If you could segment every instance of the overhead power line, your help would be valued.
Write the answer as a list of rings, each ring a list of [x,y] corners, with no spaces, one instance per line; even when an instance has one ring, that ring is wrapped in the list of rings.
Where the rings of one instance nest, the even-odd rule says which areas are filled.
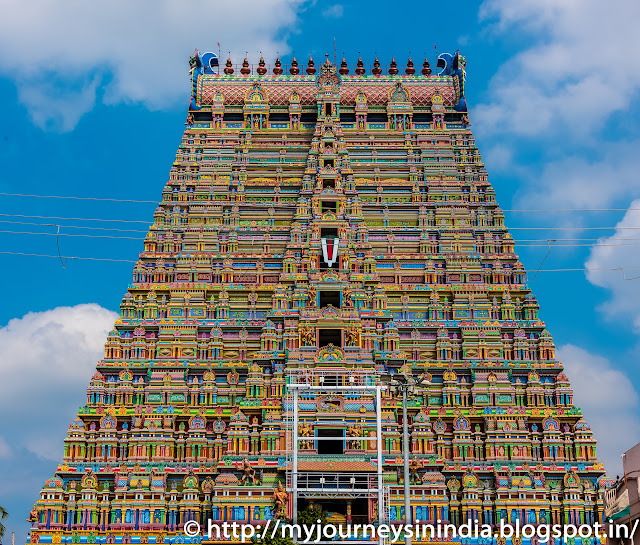
[[[640,211],[640,208],[603,208],[581,209],[570,208],[568,209],[508,209],[500,208],[504,212],[561,212],[597,212],[636,211]]]
[[[63,259],[80,260],[103,261],[137,263],[137,261],[124,259],[87,257],[85,256],[63,256],[43,254],[5,251],[0,251],[0,254],[8,255],[42,257],[59,259],[61,256]],[[629,271],[640,270],[640,267],[614,267],[612,268],[567,268],[541,269],[537,272],[573,272],[588,271],[592,272],[611,271]],[[525,273],[536,272],[536,269],[528,269],[528,270],[521,271]],[[238,272],[238,268],[233,270]],[[242,269],[247,271],[252,269]]]
[[[518,248],[529,247],[548,247],[549,245],[556,248],[569,247],[585,247],[634,246],[640,246],[640,239],[634,238],[630,239],[616,239],[619,241],[626,241],[621,243],[613,243],[599,242],[600,239],[528,239],[523,242],[540,242],[544,244],[523,244],[518,241],[513,242]],[[0,230],[0,233],[19,235],[52,236],[61,237],[93,238],[121,240],[135,240],[140,241],[145,240],[145,237],[89,234],[83,233],[63,233],[59,231],[61,227],[123,232],[131,232],[148,233],[147,231],[135,230],[122,230],[116,229],[67,226],[60,226],[52,224],[31,224],[24,222],[30,225],[36,225],[44,227],[55,227],[59,229],[54,233],[46,232],[19,231],[11,230]],[[238,242],[250,242],[251,244],[262,241],[262,237],[258,236],[247,239],[239,239]],[[491,239],[483,241],[486,245],[497,244],[504,244],[506,241],[493,241]],[[579,243],[569,243],[555,244],[559,241],[561,242],[570,241],[575,241],[579,242],[588,241],[594,241],[596,242],[583,244]],[[167,243],[173,239],[164,239]],[[154,231],[154,233],[161,233],[164,231]],[[432,241],[437,243],[449,241],[444,241]],[[20,222],[5,222],[8,223],[22,223]],[[161,243],[163,239],[157,239]],[[0,223],[5,223],[1,219]]]
[[[590,271],[640,271],[640,267],[622,267],[600,268],[588,269],[585,267],[579,268],[549,269],[541,269],[537,272],[567,272]],[[103,257],[71,256],[64,255],[63,254],[62,259],[87,259],[93,261],[116,261],[126,263],[136,263],[139,261],[134,261],[130,259],[118,259]],[[60,256],[56,255],[30,253],[22,252],[12,252],[0,251],[0,254],[24,256],[43,257],[49,257],[59,259]],[[527,273],[532,272],[536,272],[536,269],[525,269],[523,272]],[[255,271],[255,269],[242,269],[242,271]],[[233,270],[238,273],[238,268]]]
[[[43,257],[48,258],[53,258],[57,259],[61,258],[67,260],[80,260],[103,261],[118,262],[137,263],[137,261],[123,259],[105,258],[88,257],[74,256],[66,256],[52,255],[32,253],[16,252],[4,251],[0,251],[0,254],[23,256]]]
[[[127,199],[104,198],[92,197],[66,196],[43,195],[25,194],[10,193],[0,192],[0,195],[6,196],[35,198],[56,199],[80,200],[116,202],[155,204],[159,204],[159,201],[158,201]]]
[[[519,246],[531,246],[528,244],[520,244],[524,242],[548,242],[552,243],[561,242],[596,242],[608,240],[613,237],[600,237],[598,238],[551,238],[529,239],[515,239],[509,242],[512,242]],[[489,244],[497,242],[507,243],[504,241],[495,241],[491,239],[487,239],[485,240],[472,240],[475,242]],[[615,241],[640,241],[640,238],[616,238]]]
[[[103,227],[80,226],[68,225],[63,225],[55,224],[56,227],[73,229],[94,230],[117,232],[125,232],[148,233],[148,230],[130,229],[107,228]],[[0,220],[0,223],[5,223],[19,225],[29,225],[33,226],[50,227],[55,225],[49,224],[32,222],[28,222],[5,220]]]
[[[618,226],[608,227],[567,227],[553,226],[541,227],[535,226],[537,227],[505,227],[505,231],[522,230],[610,230],[614,229],[619,230],[635,230],[640,229],[640,227],[622,227]]]
[[[26,231],[22,231],[0,230],[0,233],[15,234],[33,235],[44,236],[57,236],[91,238],[116,239],[140,240],[144,240],[144,238],[140,237],[116,236],[112,235],[100,235],[82,234],[60,233],[34,232]]]
[[[44,216],[17,214],[0,213],[0,217],[32,218],[52,220],[75,221],[108,222],[133,223],[143,224],[152,226],[153,222],[138,220],[95,218],[66,217],[62,216]],[[578,226],[572,227],[558,226],[506,227],[500,228],[506,232],[516,230],[612,230],[616,229],[623,230],[638,230],[640,227],[601,226],[595,227],[582,227]],[[495,226],[471,226],[475,231],[486,232],[490,232],[490,228]],[[427,226],[429,230],[439,230],[439,226]],[[395,230],[409,230],[405,227],[399,227]],[[170,225],[161,225],[158,227],[173,227]],[[127,231],[142,232],[148,231],[136,231],[127,229]],[[179,227],[189,229],[189,226],[181,226]],[[38,224],[34,223],[34,225],[47,225],[45,224]],[[200,226],[193,226],[193,228],[200,228]],[[417,227],[412,230],[419,231]],[[548,239],[540,239],[539,240],[545,241]],[[213,225],[208,227],[216,228]],[[91,229],[87,225],[86,229]],[[7,223],[9,221],[2,221]]]
[[[16,235],[27,235],[84,238],[96,238],[120,240],[144,240],[146,237],[133,237],[110,235],[93,235],[82,233],[50,233],[27,231],[20,231],[4,230],[0,229],[0,233]],[[596,246],[600,247],[609,246],[640,246],[640,242],[615,244],[596,242],[591,244],[551,244],[551,248],[572,248],[591,247]],[[527,248],[548,247],[550,242],[555,242],[557,239],[532,239],[532,242],[545,242],[548,244],[521,244],[516,241],[514,244],[520,248]],[[238,243],[247,242],[254,243],[262,241],[262,237],[253,237],[248,240],[239,239]],[[55,225],[44,225],[40,224],[44,227],[58,227]],[[504,241],[498,241],[493,244],[504,244]],[[492,240],[484,242],[487,244],[492,244]],[[640,239],[618,239],[621,240],[640,240]],[[164,239],[169,243],[173,239]],[[145,231],[135,231],[138,232],[147,232]],[[439,243],[440,241],[434,241]],[[113,230],[118,231],[118,229]]]
[[[28,215],[20,214],[12,214],[0,213],[0,217],[14,217],[27,218],[44,219],[55,220],[78,221],[110,222],[129,223],[138,223],[150,225],[149,221],[136,220],[116,219],[92,218],[65,217],[53,216]]]
[[[639,246],[640,243],[624,243],[620,244],[598,243],[593,244],[551,244],[550,246],[555,248],[560,247],[591,247],[595,246],[599,247],[620,246]],[[517,246],[522,247],[546,247],[549,245],[543,244],[516,244]]]
[[[141,203],[148,204],[161,204],[162,201],[141,200],[133,199],[122,199],[98,197],[65,196],[53,195],[46,195],[24,194],[0,192],[0,195],[16,197],[37,198],[59,199],[80,200],[100,201],[111,202]],[[640,211],[640,208],[584,208],[580,209],[574,208],[552,209],[508,209],[500,208],[504,212],[551,212],[555,213],[560,212],[601,212]]]
[[[0,223],[49,227],[53,227],[88,230],[94,230],[116,232],[129,232],[142,233],[146,234],[152,232],[148,230],[111,228],[85,226],[52,224],[37,222],[27,222],[7,220],[0,220]],[[603,240],[603,236],[599,238],[560,238],[550,239],[546,238],[534,239],[519,239],[515,240],[516,244],[521,246],[523,242],[558,242],[573,241],[577,242],[598,241]],[[51,217],[35,216],[47,219],[62,219],[73,220],[78,218]],[[640,238],[621,238],[617,241],[640,241]],[[155,228],[154,233],[175,232],[170,229],[164,230]],[[0,214],[0,216],[14,216],[7,214]],[[98,221],[112,221],[110,220],[95,220]],[[14,215],[18,217],[26,217],[24,216]],[[62,237],[66,235],[61,233]],[[490,242],[490,239],[484,242]],[[148,223],[146,222],[137,222],[140,223]],[[35,217],[33,216],[25,216],[28,217]]]

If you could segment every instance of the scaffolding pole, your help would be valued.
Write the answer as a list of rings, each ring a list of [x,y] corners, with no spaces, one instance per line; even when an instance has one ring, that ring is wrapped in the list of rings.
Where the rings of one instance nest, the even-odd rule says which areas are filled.
[[[384,504],[383,476],[382,445],[381,403],[381,387],[376,387],[376,438],[378,466],[377,468],[378,492],[378,517],[379,525],[384,524],[384,510],[386,507]],[[382,545],[382,538],[379,538],[380,545]]]
[[[298,501],[298,420],[299,422],[298,411],[299,391],[296,387],[293,392],[293,428],[292,432],[293,438],[292,474],[292,514],[293,524],[297,525]]]
[[[292,501],[292,515],[293,523],[297,525],[299,483],[298,482],[298,444],[299,438],[298,434],[299,420],[299,395],[302,390],[312,391],[345,392],[375,392],[376,429],[377,479],[377,488],[373,493],[378,497],[378,520],[380,524],[384,524],[384,504],[382,424],[381,390],[389,388],[385,385],[373,385],[369,386],[359,385],[340,386],[336,385],[312,385],[305,383],[287,385],[288,389],[292,390],[293,396],[292,465],[291,469],[292,479],[291,485]],[[338,490],[336,495],[350,495],[346,490]],[[335,440],[332,438],[323,438],[315,437],[314,440]],[[357,439],[372,440],[372,437],[362,437]],[[382,538],[379,538],[380,544],[382,544]]]

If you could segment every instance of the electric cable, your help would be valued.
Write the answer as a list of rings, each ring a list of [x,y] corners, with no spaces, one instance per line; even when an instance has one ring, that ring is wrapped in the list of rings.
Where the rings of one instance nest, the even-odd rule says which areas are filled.
[[[0,251],[0,254],[8,255],[41,257],[58,259],[60,258],[74,260],[82,260],[103,261],[116,262],[137,263],[138,261],[124,259],[108,258],[101,258],[82,256],[63,256],[43,254],[6,251]],[[526,273],[533,272],[580,272],[584,271],[591,272],[614,271],[629,271],[640,270],[640,267],[624,267],[602,268],[586,268],[566,268],[544,269],[526,269],[518,272]],[[255,269],[234,269],[234,272],[255,272]],[[634,278],[624,278],[631,281]]]
[[[33,198],[54,199],[82,200],[95,201],[117,202],[130,203],[158,204],[159,201],[140,200],[130,199],[101,198],[95,197],[66,196],[46,195],[24,194],[0,192],[0,195],[4,196],[21,197]]]
[[[162,204],[163,201],[158,201],[131,199],[121,199],[98,197],[65,196],[53,195],[41,195],[0,192],[0,195],[6,196],[30,198],[65,199],[74,200],[82,200],[131,203],[156,204]],[[508,209],[500,208],[502,212],[551,212],[555,213],[562,212],[601,212],[640,211],[640,208],[606,208],[578,209],[574,208],[554,209]],[[499,208],[497,204],[491,210]],[[491,205],[494,203],[487,203]]]

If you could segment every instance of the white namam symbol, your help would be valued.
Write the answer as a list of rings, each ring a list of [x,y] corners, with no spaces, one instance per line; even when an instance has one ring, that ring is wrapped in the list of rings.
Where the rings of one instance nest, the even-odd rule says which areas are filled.
[[[327,237],[322,239],[321,243],[322,245],[322,249],[324,260],[330,268],[337,261],[339,241],[339,237]]]

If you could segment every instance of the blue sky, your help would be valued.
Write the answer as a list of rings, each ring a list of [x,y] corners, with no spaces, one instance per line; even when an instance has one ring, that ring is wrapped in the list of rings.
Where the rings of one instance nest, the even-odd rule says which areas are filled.
[[[631,1],[488,0],[484,2],[407,3],[390,10],[388,2],[257,0],[176,2],[165,0],[103,3],[0,0],[0,192],[158,201],[183,130],[189,91],[187,59],[194,49],[230,51],[235,63],[247,53],[253,62],[263,53],[269,64],[278,54],[288,63],[293,53],[303,63],[311,53],[317,63],[335,48],[353,66],[360,54],[368,65],[377,54],[384,66],[394,56],[402,68],[410,53],[417,66],[427,56],[434,65],[436,44],[439,52],[460,50],[467,58],[467,98],[473,130],[500,204],[506,209],[533,209],[537,212],[505,212],[525,268],[543,270],[530,282],[575,390],[575,398],[597,434],[600,453],[613,476],[620,471],[619,454],[640,440],[637,361],[640,327],[640,278],[640,252],[640,205],[640,179],[638,175],[640,59],[640,5]],[[4,415],[0,423],[0,504],[9,509],[8,531],[26,532],[24,520],[44,479],[50,477],[62,452],[62,440],[78,406],[131,275],[132,262],[142,246],[140,240],[153,214],[154,204],[0,196],[0,251],[57,255],[56,236],[18,234],[14,231],[55,233],[57,228],[27,223],[60,223],[62,233],[104,235],[130,238],[59,237],[62,255],[120,259],[125,261],[67,261],[64,268],[58,259],[0,254],[5,289],[0,307],[0,406]],[[68,227],[87,223],[20,216],[128,219],[140,223],[90,224],[132,231],[87,231]],[[554,242],[549,253],[547,239],[580,239]],[[543,272],[548,269],[581,269],[573,272]],[[584,208],[616,211],[581,212]]]

